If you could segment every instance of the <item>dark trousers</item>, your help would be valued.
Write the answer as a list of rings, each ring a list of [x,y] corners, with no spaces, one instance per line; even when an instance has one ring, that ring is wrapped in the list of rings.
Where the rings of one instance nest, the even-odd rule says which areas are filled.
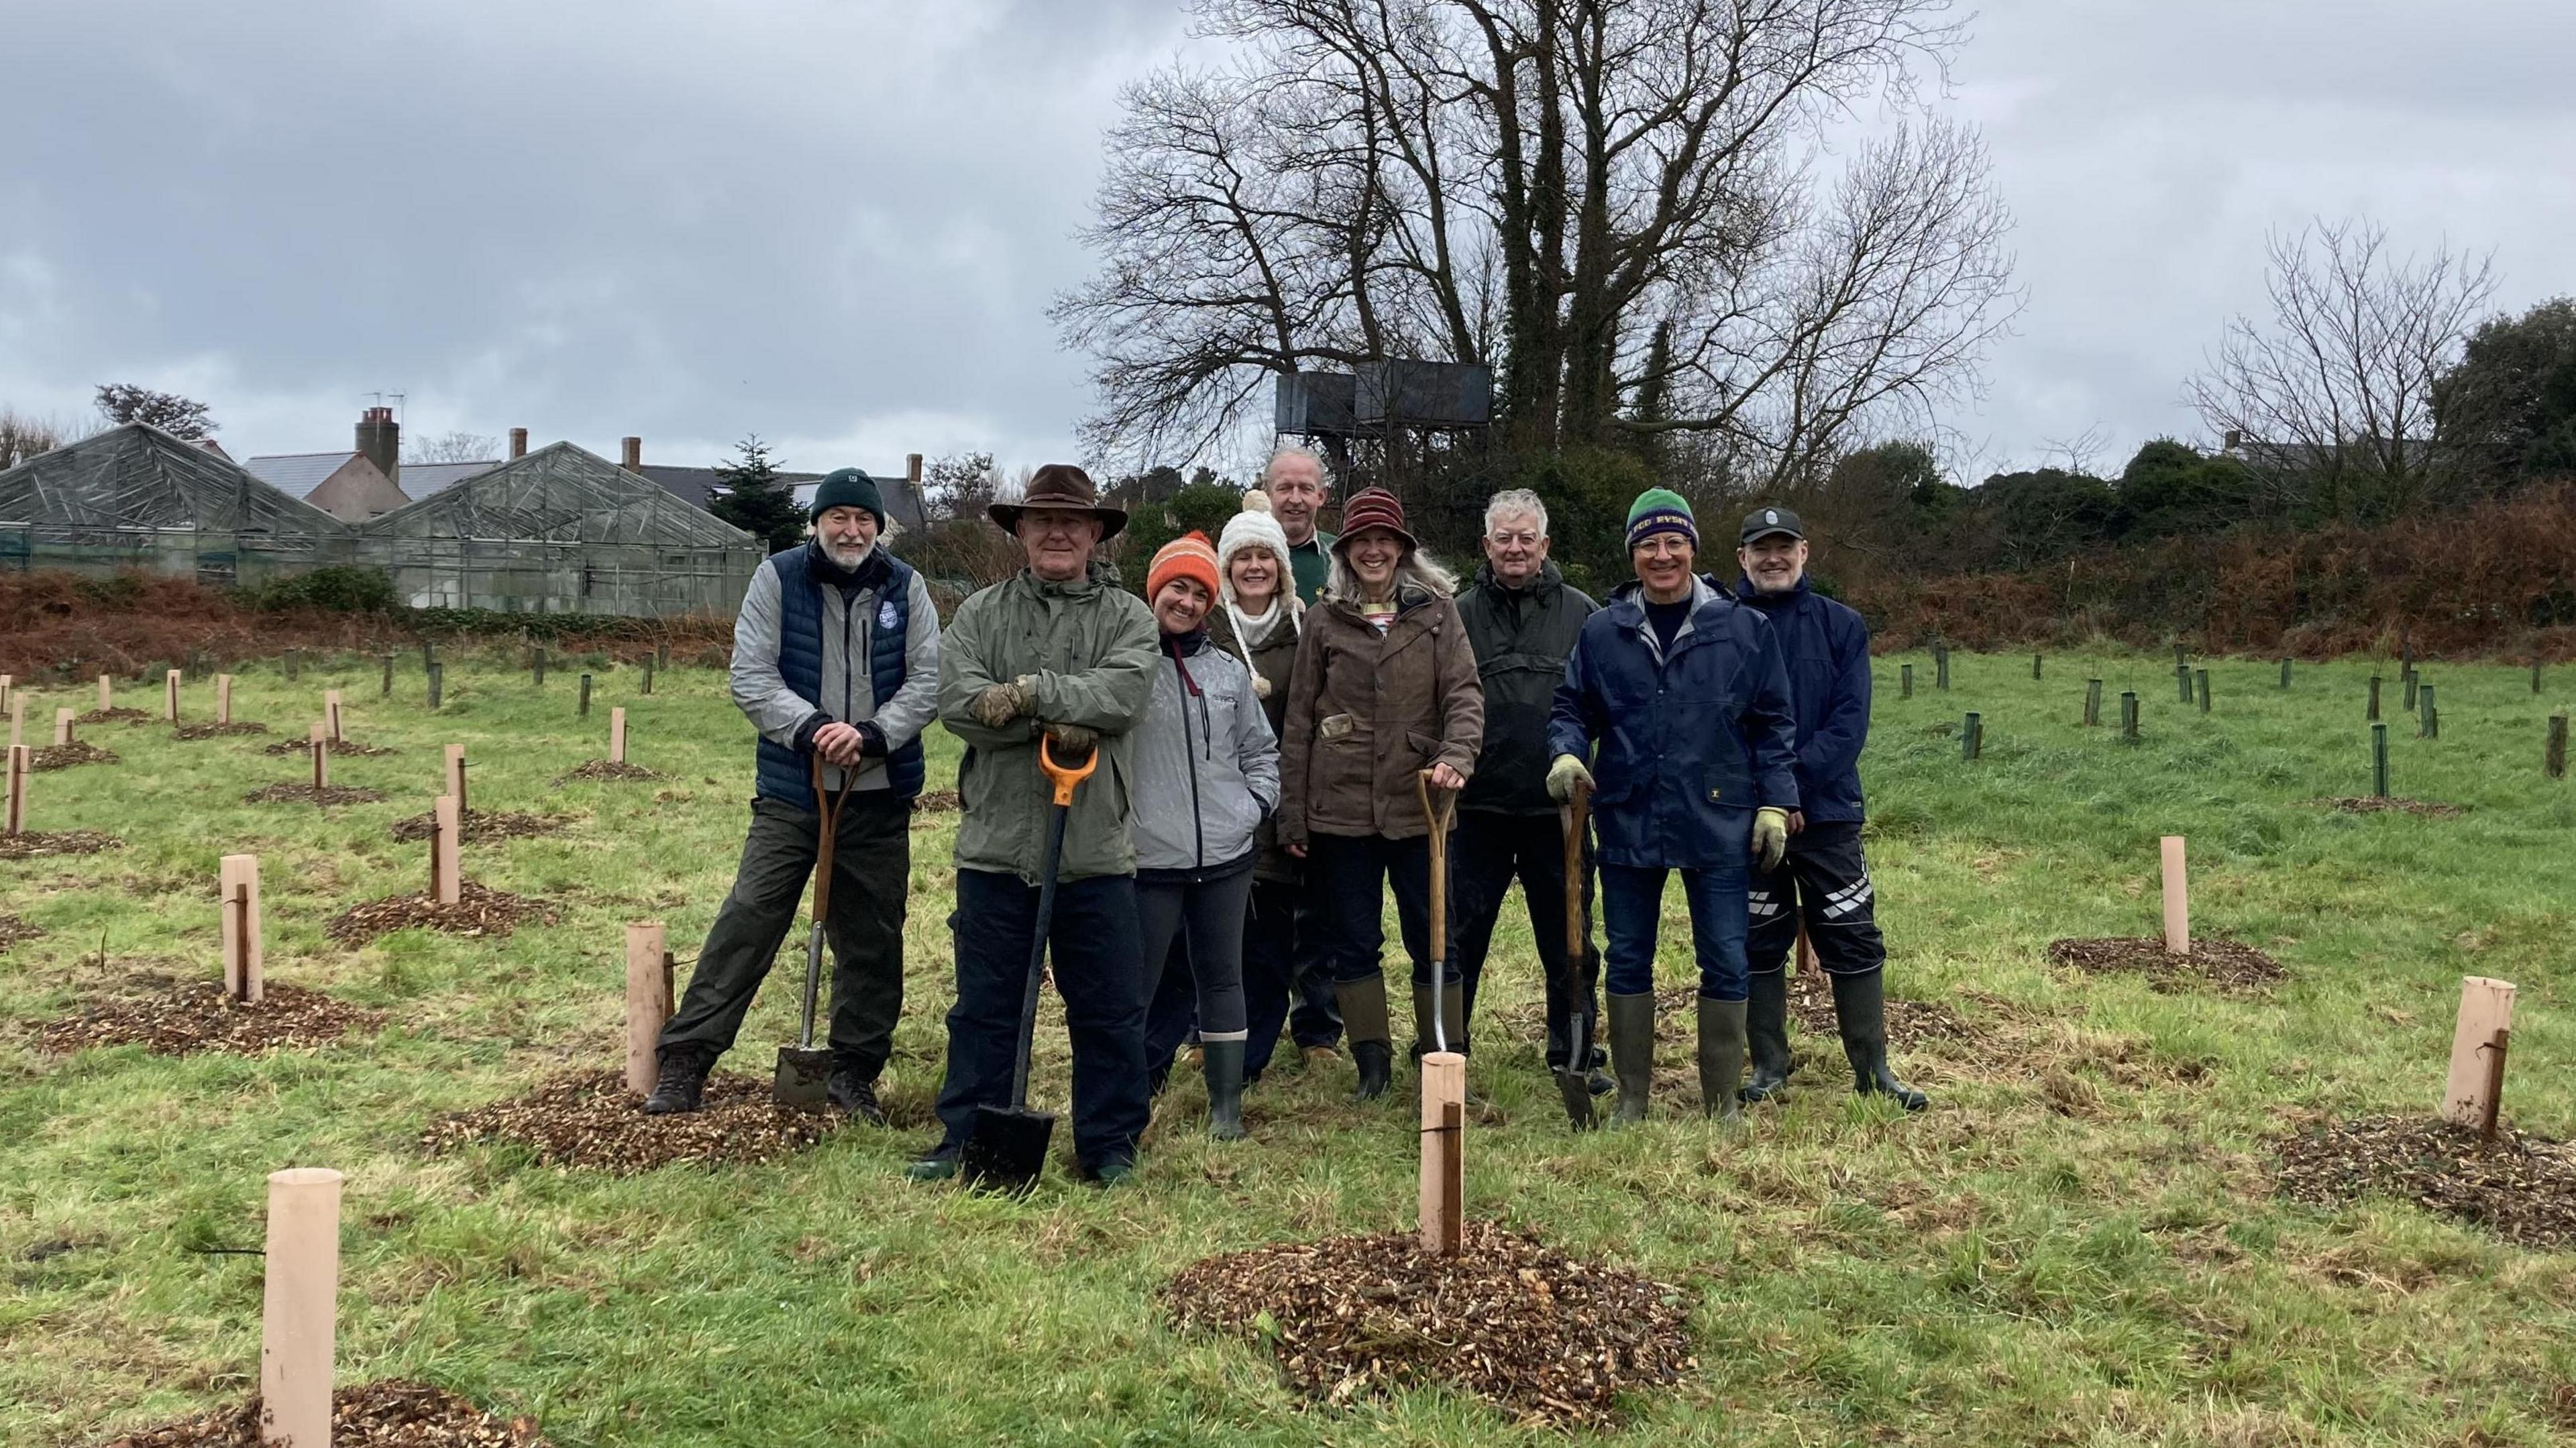
[[[1265,885],[1289,904],[1280,907],[1294,912],[1287,938],[1289,967],[1293,980],[1293,1001],[1288,1014],[1288,1029],[1296,1047],[1335,1047],[1341,1039],[1343,1026],[1329,963],[1321,959],[1313,946],[1312,903],[1300,882],[1263,882],[1255,887],[1257,896]],[[1247,946],[1247,962],[1251,960],[1251,946]]]
[[[1135,1156],[1135,1143],[1150,1120],[1143,1043],[1145,989],[1133,877],[1089,877],[1059,884],[1049,936],[1051,977],[1063,1001],[1072,1055],[1072,1123],[1076,1161],[1086,1171]],[[1007,873],[959,870],[953,918],[957,1003],[948,1016],[947,1075],[935,1109],[945,1129],[944,1150],[962,1146],[979,1106],[1008,1106],[1040,890]]]
[[[1429,984],[1432,953],[1429,925],[1429,838],[1391,839],[1379,836],[1317,835],[1310,836],[1306,866],[1306,884],[1317,955],[1336,983],[1360,980],[1382,973],[1383,930],[1381,916],[1385,887],[1392,885],[1403,943],[1412,960],[1413,983]],[[1444,983],[1458,979],[1456,961],[1443,949]]]
[[[909,874],[909,803],[882,790],[851,794],[839,815],[826,933],[833,959],[830,990],[829,1045],[838,1064],[873,1082],[888,1058],[903,999],[902,939]],[[736,879],[706,938],[682,1000],[657,1041],[661,1052],[683,1044],[720,1053],[733,1045],[756,992],[794,924],[801,895],[816,863],[820,817],[771,799],[756,799]]]
[[[1284,1025],[1297,1049],[1336,1046],[1342,1030],[1329,967],[1312,947],[1311,909],[1301,882],[1255,878],[1245,916],[1241,961],[1247,1032],[1246,1081],[1258,1080],[1273,1058]],[[1147,1011],[1146,1056],[1156,1072],[1166,1072],[1175,1051],[1200,1023],[1191,954],[1186,940],[1177,941]]]
[[[1883,938],[1874,920],[1874,889],[1862,854],[1859,822],[1810,823],[1790,839],[1787,853],[1779,869],[1752,877],[1748,894],[1750,925],[1746,946],[1750,972],[1764,975],[1782,970],[1795,942],[1802,916],[1820,968],[1831,975],[1857,975],[1880,969],[1886,960]]]
[[[1247,1037],[1242,962],[1247,908],[1253,881],[1248,868],[1230,876],[1193,883],[1138,882],[1137,888],[1140,937],[1148,974],[1160,983],[1174,976],[1192,987],[1198,1029],[1203,1039],[1235,1040]],[[1168,969],[1182,940],[1187,942],[1186,964],[1178,971]],[[1159,1058],[1151,1056],[1152,1029],[1149,1015],[1148,1058],[1158,1065],[1169,1061],[1169,1051]]]
[[[1593,995],[1599,961],[1588,940],[1592,887],[1588,872],[1582,885],[1587,939],[1577,969],[1579,982],[1568,979],[1563,826],[1557,816],[1462,811],[1450,847],[1450,908],[1452,935],[1470,1031],[1484,963],[1510,886],[1516,878],[1520,884],[1543,976],[1546,1006],[1546,1060],[1553,1069],[1565,1066],[1570,1046],[1570,1018],[1578,1002],[1592,1019],[1600,1019]]]
[[[1748,998],[1746,938],[1748,872],[1742,867],[1668,870],[1662,867],[1631,867],[1605,863],[1600,866],[1601,894],[1607,941],[1608,990],[1614,996],[1652,993],[1662,895],[1668,873],[1680,874],[1688,910],[1699,974],[1698,995],[1722,1002],[1741,1002]]]

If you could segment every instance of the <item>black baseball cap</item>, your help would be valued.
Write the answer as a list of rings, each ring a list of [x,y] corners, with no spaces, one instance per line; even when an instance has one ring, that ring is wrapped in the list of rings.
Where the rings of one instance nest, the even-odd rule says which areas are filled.
[[[1794,512],[1783,508],[1767,507],[1749,513],[1743,521],[1740,544],[1748,544],[1760,538],[1774,534],[1785,534],[1790,537],[1803,540],[1804,536],[1801,520]]]

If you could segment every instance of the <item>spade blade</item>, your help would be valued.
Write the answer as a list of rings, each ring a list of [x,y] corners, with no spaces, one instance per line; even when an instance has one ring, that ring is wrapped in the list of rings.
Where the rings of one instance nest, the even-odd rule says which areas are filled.
[[[1596,1126],[1590,1074],[1593,1042],[1589,1013],[1577,1012],[1569,1023],[1571,1043],[1567,1064],[1554,1073],[1572,1127],[1579,1132]]]
[[[828,1047],[803,1048],[783,1045],[779,1049],[772,1096],[777,1106],[794,1109],[819,1109],[827,1102],[832,1053]]]
[[[967,1185],[983,1190],[1019,1194],[1033,1189],[1042,1174],[1054,1122],[1054,1114],[1021,1108],[978,1107],[960,1156],[960,1176]]]

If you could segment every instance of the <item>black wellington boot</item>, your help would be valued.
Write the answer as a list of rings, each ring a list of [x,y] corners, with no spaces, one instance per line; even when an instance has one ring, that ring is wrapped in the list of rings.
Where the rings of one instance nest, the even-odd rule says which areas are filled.
[[[1697,1062],[1703,1093],[1704,1115],[1722,1118],[1740,1118],[1739,1092],[1746,1052],[1747,1002],[1723,1002],[1704,996],[1697,997]]]
[[[1856,1094],[1884,1094],[1896,1100],[1907,1112],[1925,1110],[1929,1098],[1903,1083],[1892,1073],[1887,1058],[1882,968],[1858,974],[1827,974],[1834,993],[1838,1024],[1847,1058],[1853,1068]]]
[[[1383,973],[1375,974],[1358,980],[1336,982],[1335,991],[1357,1072],[1356,1101],[1369,1101],[1384,1095],[1390,1085],[1392,1050]]]
[[[1246,1041],[1236,1040],[1203,1040],[1203,1068],[1209,1099],[1209,1135],[1216,1140],[1242,1140],[1246,1135],[1242,1114]]]
[[[655,1088],[643,1104],[645,1114],[686,1114],[701,1111],[704,1085],[715,1057],[701,1046],[676,1045],[661,1053]]]
[[[1634,995],[1611,994],[1607,998],[1611,1048],[1618,1092],[1614,1120],[1625,1125],[1646,1120],[1652,1081],[1655,999],[1651,992]]]
[[[1787,1036],[1787,973],[1785,969],[1750,975],[1746,1023],[1752,1071],[1739,1096],[1747,1104],[1785,1098],[1785,1089],[1793,1067]]]

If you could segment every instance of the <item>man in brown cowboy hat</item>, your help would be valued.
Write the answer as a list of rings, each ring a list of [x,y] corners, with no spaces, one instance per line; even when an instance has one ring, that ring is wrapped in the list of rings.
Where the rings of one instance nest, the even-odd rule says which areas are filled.
[[[1027,564],[1016,576],[969,596],[944,632],[938,693],[938,718],[968,746],[959,774],[962,811],[955,844],[957,883],[953,926],[957,1004],[950,1013],[946,1080],[937,1102],[943,1140],[909,1169],[917,1180],[949,1178],[978,1107],[1005,1105],[1009,1096],[1053,794],[1038,760],[1042,735],[1067,764],[1098,748],[1099,768],[1075,793],[1068,821],[1049,936],[1051,976],[1063,1000],[1072,1053],[1073,1133],[1078,1173],[1107,1185],[1127,1177],[1150,1112],[1143,1038],[1146,991],[1135,903],[1127,734],[1148,708],[1157,656],[1157,628],[1145,602],[1120,588],[1114,568],[1092,557],[1095,546],[1124,527],[1125,513],[1099,505],[1093,481],[1078,467],[1054,463],[1037,469],[1018,502],[992,504],[991,517],[1020,542]]]

